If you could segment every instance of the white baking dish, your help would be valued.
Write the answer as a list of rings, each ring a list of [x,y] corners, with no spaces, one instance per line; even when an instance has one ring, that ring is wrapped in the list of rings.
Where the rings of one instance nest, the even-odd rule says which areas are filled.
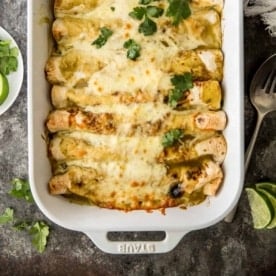
[[[243,179],[243,56],[243,27],[242,0],[226,0],[223,18],[223,30],[224,34],[223,45],[225,56],[224,88],[225,92],[224,108],[228,115],[228,124],[225,134],[228,144],[228,153],[224,163],[225,181],[217,196],[210,198],[200,205],[184,210],[177,208],[167,209],[165,215],[158,211],[150,213],[143,211],[134,211],[126,213],[121,211],[103,209],[93,206],[82,206],[70,203],[61,197],[52,196],[48,193],[47,184],[51,174],[45,142],[42,137],[44,132],[44,122],[50,108],[49,99],[49,88],[45,79],[44,70],[45,62],[51,51],[50,26],[51,13],[48,1],[40,0],[28,1],[28,120],[29,142],[29,178],[33,195],[38,206],[47,217],[55,223],[68,229],[84,232],[103,251],[111,253],[157,253],[166,252],[174,248],[185,234],[191,231],[211,226],[221,220],[228,214],[238,201],[242,189]],[[135,241],[111,241],[106,237],[109,231],[166,231],[166,238],[161,241],[149,241],[145,242]]]

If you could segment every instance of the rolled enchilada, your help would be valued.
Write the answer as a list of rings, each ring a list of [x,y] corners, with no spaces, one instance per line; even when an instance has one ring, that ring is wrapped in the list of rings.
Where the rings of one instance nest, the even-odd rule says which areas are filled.
[[[54,195],[63,195],[105,208],[113,208],[127,211],[139,209],[149,210],[180,206],[184,208],[201,202],[208,196],[214,196],[223,182],[223,161],[227,152],[227,142],[224,137],[223,132],[227,124],[227,116],[223,110],[223,90],[221,84],[223,77],[223,54],[221,48],[221,14],[223,7],[223,0],[196,0],[186,1],[186,8],[187,16],[179,19],[172,12],[172,6],[176,1],[167,1],[109,0],[101,1],[55,0],[54,5],[55,18],[52,28],[56,46],[45,67],[46,76],[51,86],[51,98],[54,109],[50,112],[46,120],[46,126],[49,133],[48,149],[53,175],[49,182],[49,191]]]

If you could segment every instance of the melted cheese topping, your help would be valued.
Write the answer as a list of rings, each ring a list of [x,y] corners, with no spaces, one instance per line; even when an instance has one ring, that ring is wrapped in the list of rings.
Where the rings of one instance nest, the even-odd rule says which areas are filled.
[[[83,140],[89,143],[91,147],[100,148],[108,148],[111,152],[115,152],[119,154],[127,160],[138,159],[145,160],[149,162],[156,162],[156,158],[162,153],[163,149],[162,145],[160,141],[160,137],[146,137],[142,139],[139,137],[129,137],[110,135],[102,135],[94,134],[86,132],[72,132],[67,136],[77,139]]]
[[[72,193],[85,198],[102,207],[127,210],[140,209],[155,209],[182,205],[186,207],[201,202],[206,195],[214,195],[222,182],[223,176],[221,166],[226,153],[226,143],[221,132],[226,126],[226,115],[221,108],[221,91],[220,82],[222,78],[223,56],[221,49],[221,12],[223,5],[223,0],[190,0],[191,15],[175,27],[166,12],[170,1],[153,1],[151,5],[164,9],[164,15],[152,19],[157,25],[157,31],[151,35],[145,35],[138,31],[142,20],[133,19],[129,14],[137,6],[148,7],[135,0],[59,0],[54,3],[55,20],[53,24],[53,36],[57,44],[57,50],[49,59],[46,65],[46,72],[49,82],[54,85],[52,92],[52,102],[56,109],[49,114],[46,124],[50,132],[54,133],[49,142],[49,153],[54,174],[49,183],[51,194]],[[190,72],[194,80],[193,87],[183,92],[176,108],[172,108],[168,103],[174,89],[172,77]],[[128,39],[132,39],[141,46],[140,56],[135,60],[129,60],[124,44]],[[103,27],[110,29],[113,33],[101,47],[96,47],[93,43],[100,35]],[[180,137],[172,137],[171,131],[181,132]],[[163,146],[172,141],[172,146]]]

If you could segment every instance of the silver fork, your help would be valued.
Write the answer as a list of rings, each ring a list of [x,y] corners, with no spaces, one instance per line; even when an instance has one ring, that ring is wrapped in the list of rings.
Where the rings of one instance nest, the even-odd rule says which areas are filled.
[[[274,54],[265,61],[257,71],[251,83],[250,90],[250,99],[257,111],[257,120],[255,129],[252,137],[245,154],[245,159],[244,176],[246,174],[254,147],[262,122],[265,116],[269,113],[276,110],[276,54]],[[237,206],[235,206],[233,210],[223,219],[227,222],[232,222],[236,212]]]

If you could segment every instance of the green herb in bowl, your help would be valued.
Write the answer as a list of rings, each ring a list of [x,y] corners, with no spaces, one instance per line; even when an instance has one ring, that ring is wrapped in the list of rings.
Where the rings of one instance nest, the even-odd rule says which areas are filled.
[[[15,47],[11,47],[10,43],[12,43],[8,40],[0,40],[0,105],[5,101],[8,96],[9,92],[9,84],[6,76],[13,72],[17,71],[18,65],[18,61],[17,57],[19,52],[17,48]]]
[[[18,54],[19,53],[17,48],[15,47],[11,47],[10,43],[12,43],[8,40],[0,40],[0,72],[5,75],[7,75],[11,73],[16,71],[18,67],[18,62],[17,58]]]

